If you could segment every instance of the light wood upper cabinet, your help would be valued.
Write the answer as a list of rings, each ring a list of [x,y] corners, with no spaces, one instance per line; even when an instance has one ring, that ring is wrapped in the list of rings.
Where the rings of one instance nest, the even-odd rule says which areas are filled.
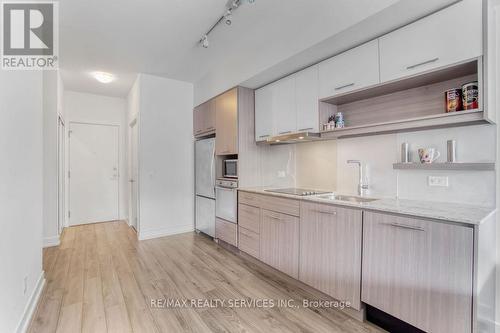
[[[362,301],[427,332],[471,332],[472,324],[473,244],[473,229],[468,227],[370,212],[365,212],[363,228],[363,260]]]
[[[301,202],[300,231],[300,257],[299,280],[339,300],[349,301],[354,309],[360,310],[361,306],[361,260],[362,238],[362,211],[313,203]]]
[[[273,113],[275,128],[273,135],[281,135],[295,132],[297,129],[297,120],[295,96],[295,76],[290,76],[276,82],[273,87],[272,111]]]
[[[295,92],[296,114],[296,127],[299,132],[305,131],[314,132],[319,132],[319,109],[318,105],[319,95],[318,65],[314,65],[295,74]]]
[[[477,57],[482,55],[482,2],[475,0],[464,0],[380,38],[380,63],[381,81],[384,82],[415,74],[435,68]]]
[[[229,155],[238,154],[238,89],[235,88],[215,98],[216,120],[216,155]]]
[[[321,99],[333,96],[380,83],[379,72],[379,57],[378,40],[374,40],[324,61],[319,64],[319,94]]]
[[[210,100],[196,107],[195,108],[193,114],[194,136],[197,137],[203,135],[209,134],[215,131],[216,127],[215,102],[215,100]]]
[[[298,278],[299,252],[299,218],[297,217],[270,211],[262,209],[261,214],[260,241],[260,259],[267,264],[295,278]]]
[[[267,138],[272,136],[274,132],[273,109],[273,85],[269,85],[259,89],[255,91],[255,135],[256,141],[265,141]]]

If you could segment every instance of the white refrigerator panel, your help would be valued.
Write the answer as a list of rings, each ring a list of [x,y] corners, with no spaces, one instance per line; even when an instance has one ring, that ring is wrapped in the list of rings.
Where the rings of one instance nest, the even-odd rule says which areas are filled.
[[[198,195],[210,198],[215,198],[215,139],[213,138],[196,141],[195,146],[196,183],[196,195]]]
[[[199,196],[196,196],[196,229],[210,236],[215,237],[215,200]]]

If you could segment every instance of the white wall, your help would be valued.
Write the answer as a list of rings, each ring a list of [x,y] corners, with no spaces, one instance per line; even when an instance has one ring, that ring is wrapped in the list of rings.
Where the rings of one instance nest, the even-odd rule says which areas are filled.
[[[58,134],[57,130],[58,124],[58,73],[55,71],[43,71],[43,132],[44,164],[43,170],[44,180],[44,193],[43,197],[44,207],[43,231],[44,239],[44,246],[54,246],[59,244],[58,226],[58,167],[57,144]]]
[[[120,159],[119,210],[120,219],[128,220],[128,199],[129,185],[127,176],[128,174],[127,151],[127,134],[128,128],[126,100],[122,98],[111,97],[71,91],[64,91],[64,105],[66,121],[66,126],[68,131],[71,122],[77,122],[98,124],[115,125],[120,126],[120,138],[119,153]]]
[[[132,175],[132,162],[133,156],[131,156],[132,138],[130,124],[134,121],[136,121],[137,131],[138,134],[136,140],[139,141],[140,131],[140,120],[139,116],[140,106],[140,77],[137,77],[127,97],[127,149],[127,155],[128,179],[132,179],[139,176]],[[129,185],[128,190],[128,208],[129,224],[134,226],[134,221],[131,221],[133,215],[132,212],[132,205],[136,205],[137,211],[137,221],[139,221],[140,215],[139,211],[138,202],[133,200],[131,191]],[[139,229],[139,223],[137,222],[136,228]],[[136,146],[137,148],[139,145],[137,141]],[[139,166],[139,161],[137,161],[137,166]],[[141,152],[137,152],[138,155]]]
[[[43,284],[42,257],[43,193],[43,124],[42,71],[0,71],[0,107],[2,118],[0,125],[0,151],[3,157],[0,167],[0,218],[2,229],[0,236],[0,265],[2,269],[0,276],[0,332],[22,332],[29,319],[30,305],[34,305],[34,299]],[[24,293],[24,281],[26,277],[27,287]]]
[[[500,90],[497,88],[500,87],[500,0],[489,0],[488,3],[488,41],[489,45],[488,50],[488,66],[490,66],[490,70],[488,74],[488,96],[489,98],[488,103],[491,108],[492,105],[497,112],[500,105]],[[497,267],[496,274],[496,332],[500,333],[500,220],[500,214],[497,214],[497,226],[496,239],[497,243],[496,252]],[[496,206],[500,208],[500,194],[500,178],[497,173],[496,185],[497,197]],[[500,165],[500,136],[497,132],[497,166]]]
[[[141,74],[139,78],[140,113],[139,166],[139,195],[140,199],[139,220],[139,239],[145,239],[194,230],[194,150],[192,132],[193,86],[189,83],[148,75]]]

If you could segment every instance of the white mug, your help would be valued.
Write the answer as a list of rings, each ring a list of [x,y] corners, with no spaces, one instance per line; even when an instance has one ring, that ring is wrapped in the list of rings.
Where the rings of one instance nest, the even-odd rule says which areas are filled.
[[[434,148],[419,148],[418,151],[419,158],[421,163],[432,163],[438,159],[440,157],[440,153]]]

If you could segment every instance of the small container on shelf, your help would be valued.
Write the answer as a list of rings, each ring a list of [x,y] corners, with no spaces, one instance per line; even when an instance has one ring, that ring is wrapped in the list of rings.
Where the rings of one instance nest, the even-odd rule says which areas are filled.
[[[479,98],[478,83],[477,81],[473,81],[465,84],[462,87],[462,99],[463,109],[466,110],[478,109],[479,107]]]
[[[401,163],[410,163],[410,156],[409,143],[405,142],[401,144]]]
[[[454,112],[463,110],[462,109],[462,89],[456,88],[455,88],[445,91],[445,93],[446,113]]]
[[[456,163],[456,141],[454,140],[448,140],[447,143],[447,163]]]

